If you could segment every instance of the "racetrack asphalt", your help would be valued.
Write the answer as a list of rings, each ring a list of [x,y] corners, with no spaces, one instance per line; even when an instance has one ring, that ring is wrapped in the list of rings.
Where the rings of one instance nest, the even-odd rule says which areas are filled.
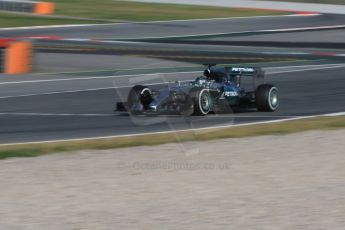
[[[254,111],[249,111],[242,113],[215,115],[204,117],[178,117],[174,116],[142,117],[131,117],[125,114],[113,113],[116,101],[124,100],[131,86],[141,81],[156,84],[151,87],[160,87],[159,83],[176,80],[188,80],[193,79],[201,73],[192,71],[178,71],[155,75],[144,75],[136,74],[132,77],[117,77],[106,75],[95,76],[81,73],[77,76],[46,74],[18,76],[2,76],[0,82],[0,144],[8,143],[91,137],[141,133],[195,128],[221,125],[238,124],[284,118],[338,112],[343,112],[345,107],[345,90],[344,67],[331,65],[315,67],[310,66],[281,68],[276,64],[271,67],[267,66],[267,81],[276,85],[280,88],[281,105],[278,111],[274,113],[258,113]],[[191,35],[246,31],[251,30],[278,29],[313,26],[325,26],[345,24],[342,16],[325,15],[305,16],[270,17],[231,19],[183,21],[146,23],[129,23],[72,28],[63,28],[4,30],[0,30],[1,36],[60,36],[66,38],[105,38],[109,39]],[[128,60],[134,66],[139,66],[152,60],[129,58]],[[67,60],[62,53],[60,59],[56,61],[52,56],[49,63],[54,67],[54,60],[62,66]],[[88,62],[81,63],[83,59],[74,59],[81,68],[90,69]],[[325,31],[311,32],[322,36]],[[171,67],[184,64],[171,62]],[[304,36],[309,36],[307,32],[303,32],[302,41]],[[279,34],[275,34],[275,39],[279,39]],[[93,55],[94,60],[101,56]],[[169,62],[165,61],[165,65],[169,66]],[[342,29],[339,35],[344,35]],[[282,38],[286,35],[281,33]]]
[[[31,27],[20,29],[9,28],[8,30],[4,29],[0,29],[0,37],[49,36],[56,36],[64,38],[109,39],[133,39],[156,37],[181,36],[192,35],[238,32],[294,28],[313,27],[343,25],[345,24],[345,16],[328,14],[326,15],[317,15],[299,15],[277,16],[264,16],[236,18],[187,20],[163,22],[133,23],[119,23],[99,25],[91,25],[87,26],[83,25],[70,27],[69,26],[53,27],[39,27],[35,28]]]
[[[133,117],[119,113],[112,113],[116,102],[125,98],[130,88],[126,86],[115,89],[84,90],[80,89],[75,92],[45,93],[29,96],[16,96],[0,99],[0,124],[1,128],[0,135],[1,143],[35,141],[114,135],[131,134],[150,132],[175,130],[213,126],[236,124],[287,118],[298,116],[304,116],[327,113],[340,112],[345,108],[344,91],[345,80],[343,76],[344,67],[291,72],[287,68],[281,71],[276,69],[267,75],[267,81],[279,86],[281,98],[281,105],[278,111],[273,113],[260,113],[252,111],[241,113],[214,115],[199,117],[160,116],[156,117]],[[50,91],[56,91],[52,87],[61,88],[67,87],[71,82],[60,84],[56,82],[37,84],[29,86],[21,85],[22,89],[33,87],[43,90],[51,87]],[[114,86],[114,79],[107,79],[108,82],[90,81],[89,84],[97,85],[97,84]],[[171,79],[186,78],[193,78],[197,73],[184,74],[186,75],[173,74]],[[74,81],[75,87],[81,87],[83,80]],[[11,94],[16,91],[10,90]]]

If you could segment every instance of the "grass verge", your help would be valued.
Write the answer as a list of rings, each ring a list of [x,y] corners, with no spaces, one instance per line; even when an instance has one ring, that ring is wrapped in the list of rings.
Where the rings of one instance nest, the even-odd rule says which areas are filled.
[[[220,17],[256,16],[265,15],[277,15],[282,14],[282,12],[245,9],[240,9],[219,7],[197,6],[189,5],[169,4],[147,3],[111,0],[101,0],[97,1],[91,0],[48,0],[56,3],[56,14],[71,16],[94,18],[111,19],[119,20],[140,21],[165,20],[184,19],[209,18]]]
[[[215,139],[230,138],[238,138],[265,135],[279,135],[314,130],[330,130],[342,128],[345,128],[345,116],[339,116],[335,117],[322,117],[289,121],[277,123],[252,125],[248,126],[224,128],[218,128],[196,131],[189,131],[160,134],[143,135],[134,137],[120,137],[89,140],[77,141],[70,141],[36,144],[30,144],[7,146],[0,147],[0,159],[3,159],[13,157],[32,157],[54,153],[89,149],[90,150],[99,150],[128,147],[156,145],[168,143],[190,141],[199,141]]]
[[[37,26],[58,25],[73,24],[100,23],[104,23],[104,21],[98,20],[88,20],[66,19],[62,18],[46,17],[30,15],[26,15],[13,13],[5,13],[1,12],[0,15],[0,27],[4,28],[5,27],[10,27],[31,26]]]
[[[49,2],[54,2],[56,6],[55,14],[60,16],[73,17],[77,19],[69,19],[29,15],[25,15],[10,13],[0,13],[0,27],[32,26],[41,25],[54,25],[92,23],[103,23],[111,21],[149,21],[166,20],[189,19],[200,19],[226,17],[252,16],[275,15],[288,14],[283,12],[264,10],[240,9],[233,8],[215,7],[185,5],[169,4],[144,3],[110,0],[49,0]],[[79,18],[86,18],[89,20],[78,19]]]

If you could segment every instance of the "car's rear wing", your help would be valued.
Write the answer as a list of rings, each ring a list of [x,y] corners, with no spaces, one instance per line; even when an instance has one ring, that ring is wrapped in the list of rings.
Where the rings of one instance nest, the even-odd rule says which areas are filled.
[[[253,76],[259,78],[264,78],[265,74],[261,67],[230,67],[229,70],[229,74],[233,76],[235,75],[248,76]]]
[[[260,85],[265,83],[265,72],[259,67],[228,67],[227,71],[230,77],[230,80],[242,87],[245,87],[247,91],[255,91],[256,88]]]

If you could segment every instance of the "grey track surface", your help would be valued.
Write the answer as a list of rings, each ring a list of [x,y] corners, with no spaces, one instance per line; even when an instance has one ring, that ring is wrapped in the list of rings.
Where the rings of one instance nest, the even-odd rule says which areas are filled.
[[[208,34],[221,34],[251,32],[256,32],[264,30],[291,29],[291,28],[300,29],[312,27],[321,27],[344,26],[345,16],[339,15],[318,15],[308,16],[295,15],[291,16],[270,16],[266,17],[217,19],[203,20],[180,21],[142,23],[123,23],[104,25],[97,25],[73,27],[51,28],[22,29],[16,30],[0,30],[0,35],[12,37],[39,36],[55,36],[67,39],[70,38],[78,39],[75,41],[39,41],[37,44],[50,47],[53,45],[70,45],[74,46],[78,45],[85,46],[95,46],[100,45],[115,49],[112,54],[121,53],[140,55],[155,51],[156,53],[154,57],[163,58],[168,58],[181,61],[181,55],[193,57],[193,61],[204,63],[204,58],[200,60],[195,57],[216,55],[213,62],[219,62],[223,60],[229,63],[229,58],[223,59],[230,56],[239,57],[248,56],[249,52],[255,59],[258,55],[274,58],[272,54],[267,55],[267,52],[272,51],[279,54],[275,58],[283,57],[296,58],[296,55],[285,54],[291,49],[281,49],[268,47],[263,47],[207,46],[197,46],[178,44],[168,44],[126,43],[120,42],[104,43],[85,41],[79,39],[89,38],[96,39],[139,39],[157,37],[169,37],[173,36],[182,37],[191,35],[198,36]],[[308,52],[321,54],[332,53],[339,53],[344,54],[344,50],[317,49],[296,49],[295,52]],[[298,36],[297,42],[305,42],[304,36]],[[165,52],[165,49],[174,50],[171,53]],[[310,56],[305,56],[302,58],[313,58],[314,54]],[[318,31],[321,35],[335,29],[324,32]],[[226,35],[224,39],[229,39]],[[266,55],[261,53],[266,51]],[[297,54],[299,59],[301,54]],[[185,59],[183,61],[192,61]]]
[[[261,113],[251,112],[222,115],[213,115],[206,117],[139,117],[133,118],[126,115],[111,112],[116,101],[122,100],[118,95],[126,95],[129,90],[129,86],[134,85],[136,80],[141,80],[140,76],[132,78],[104,78],[105,74],[98,76],[86,73],[78,75],[82,79],[74,81],[59,81],[28,83],[20,81],[35,80],[64,79],[75,76],[64,74],[44,74],[13,77],[1,76],[0,85],[1,90],[0,101],[0,143],[50,140],[139,133],[205,127],[213,125],[225,125],[277,119],[293,116],[311,115],[344,111],[345,105],[344,97],[345,93],[344,87],[345,81],[343,74],[345,68],[329,68],[331,69],[272,74],[272,69],[267,69],[269,74],[267,80],[277,85],[281,90],[281,108],[275,113]],[[246,19],[231,19],[171,22],[141,23],[131,23],[72,28],[0,31],[1,36],[22,36],[53,35],[74,38],[132,38],[158,36],[181,36],[191,34],[220,33],[228,32],[269,29],[279,29],[296,27],[338,25],[345,23],[343,17],[328,15],[307,17],[283,17]],[[62,54],[58,57],[52,54],[37,54],[42,56],[46,65],[43,70],[62,71],[74,71],[73,66],[78,70],[95,68],[99,62],[102,69],[110,67],[112,61],[117,68],[128,68],[128,61],[134,66],[143,66],[152,64],[157,68],[157,63],[162,62],[162,66],[173,67],[182,66],[183,63],[160,61],[152,59],[107,57],[107,55],[94,55],[76,58]],[[152,76],[151,83],[158,83],[164,81],[179,79],[193,79],[198,73],[186,73],[186,75],[174,74],[162,74],[158,76]],[[255,50],[255,47],[236,47],[240,50]],[[212,47],[216,50],[222,51],[223,47]],[[18,96],[23,94],[39,94],[28,96]],[[314,32],[323,36],[324,31]],[[301,40],[309,34],[304,33]],[[110,87],[121,87],[116,90]],[[106,88],[95,90],[86,89]]]
[[[119,23],[104,25],[83,26],[77,27],[47,28],[11,30],[0,30],[1,37],[11,36],[59,36],[65,38],[94,38],[101,39],[107,38],[114,39],[153,37],[207,34],[233,32],[254,31],[259,30],[274,29],[297,28],[315,26],[326,26],[343,25],[345,16],[337,15],[318,15],[314,16],[289,16],[285,17],[277,16],[268,17],[240,18],[205,20],[179,21],[144,23]]]
[[[265,30],[290,29],[302,29],[302,36],[297,36],[296,42],[305,42],[304,36],[309,37],[303,29],[313,27],[323,27],[344,26],[345,16],[339,15],[329,15],[295,16],[283,16],[244,18],[217,19],[205,20],[179,21],[143,23],[121,23],[117,24],[58,28],[7,30],[0,30],[0,34],[4,36],[57,36],[63,38],[70,38],[74,39],[73,41],[59,40],[38,41],[39,47],[50,47],[58,45],[69,46],[82,46],[83,51],[87,47],[103,46],[113,54],[123,53],[134,55],[145,55],[154,52],[151,57],[162,58],[166,58],[181,61],[204,63],[209,61],[205,61],[205,57],[212,57],[212,62],[228,62],[235,58],[239,61],[245,57],[249,60],[265,56],[266,59],[282,58],[319,58],[325,54],[334,53],[339,53],[345,56],[345,50],[334,50],[331,46],[327,49],[316,48],[310,49],[301,48],[295,49],[293,54],[289,54],[291,46],[287,48],[228,46],[219,46],[172,44],[143,43],[141,42],[131,43],[115,41],[111,42],[85,41],[82,38],[103,39],[137,39],[175,36],[179,37],[208,35],[223,34],[220,38],[227,40],[233,36],[228,33],[241,33],[252,32],[251,37],[258,32]],[[337,34],[342,34],[343,30],[340,29],[336,30],[317,31],[318,34],[324,34],[329,32],[340,31],[335,35],[338,39],[332,41],[326,40],[330,43],[335,42],[341,43],[344,48],[345,46]],[[280,37],[284,38],[286,33],[280,35],[274,34],[276,41]],[[308,52],[304,56],[300,52]],[[243,36],[237,39],[242,40]],[[271,52],[275,52],[274,56]]]
[[[115,102],[120,100],[119,95],[126,95],[129,88],[99,90],[95,91],[86,91],[71,93],[65,93],[24,97],[16,97],[4,99],[0,99],[0,137],[1,143],[58,139],[88,137],[108,135],[130,134],[137,133],[206,127],[212,125],[226,125],[285,118],[287,116],[299,116],[338,112],[345,108],[344,91],[345,80],[342,75],[345,68],[331,70],[330,69],[291,73],[285,73],[269,75],[267,80],[277,85],[281,91],[281,108],[276,113],[260,113],[252,112],[224,115],[211,115],[207,117],[137,117],[133,118],[126,115],[112,114]],[[43,113],[30,115],[24,113]],[[111,80],[108,85],[114,84]],[[48,86],[41,85],[42,89]]]

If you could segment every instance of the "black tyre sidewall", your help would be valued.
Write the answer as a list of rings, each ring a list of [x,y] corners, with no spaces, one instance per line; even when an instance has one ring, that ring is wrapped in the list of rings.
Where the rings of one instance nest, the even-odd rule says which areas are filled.
[[[257,89],[255,93],[256,103],[257,108],[259,111],[270,112],[276,111],[279,106],[279,99],[276,107],[273,107],[270,102],[270,95],[275,89],[279,94],[279,92],[278,88],[273,85],[269,84],[263,84],[265,85],[260,85]]]
[[[190,93],[190,97],[192,98],[194,106],[194,111],[193,115],[203,116],[208,114],[210,111],[212,107],[212,100],[210,95],[207,89],[199,88],[195,88],[197,89],[192,89]],[[205,94],[207,94],[209,98],[210,102],[210,105],[208,110],[206,110],[202,107],[201,102],[201,97]]]
[[[147,90],[150,92],[152,91],[148,88],[148,87],[140,85],[135,85],[137,86],[132,87],[128,95],[128,107],[131,109],[133,105],[138,104],[136,103],[141,103],[142,105],[141,97],[142,93]]]

